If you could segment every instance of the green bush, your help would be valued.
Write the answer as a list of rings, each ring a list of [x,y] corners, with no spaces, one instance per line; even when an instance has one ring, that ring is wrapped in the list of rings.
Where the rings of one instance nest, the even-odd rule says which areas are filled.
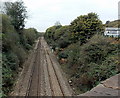
[[[11,25],[10,18],[6,15],[3,14],[2,17],[2,32],[0,36],[1,37],[2,35],[2,56],[3,54],[2,58],[3,62],[2,61],[3,71],[2,70],[3,78],[3,86],[2,91],[3,89],[3,95],[7,95],[10,91],[11,92],[13,84],[14,84],[15,80],[15,79],[17,76],[18,71],[19,67],[24,67],[22,66],[27,57],[27,53],[28,54],[30,49],[32,49],[32,47],[34,43],[34,42],[38,37],[38,32],[33,28],[25,29],[19,33],[14,29],[13,25]]]
[[[80,46],[79,42],[70,45],[61,52],[63,56],[59,56],[62,58],[64,58],[64,55],[67,55],[67,58],[66,69],[70,69],[66,71],[69,77],[72,81],[73,86],[75,87],[83,93],[92,88],[102,81],[118,73],[119,73],[118,64],[120,63],[118,59],[118,53],[120,50],[118,47],[117,49],[118,44],[111,44],[116,40],[110,40],[101,35],[95,35],[85,44],[81,46]]]
[[[71,28],[72,38],[76,43],[79,39],[81,43],[81,45],[87,42],[88,38],[89,39],[95,34],[99,32],[100,34],[101,30],[102,32],[104,28],[103,27],[102,21],[99,19],[97,14],[95,13],[89,13],[86,15],[82,15],[78,17],[73,21],[72,21],[70,26]]]
[[[14,71],[17,71],[19,66],[19,60],[16,54],[12,52],[5,54],[8,56],[6,57],[8,61],[7,65],[9,65],[9,68]]]
[[[58,54],[59,59],[65,58],[64,59],[68,57],[68,53],[64,52],[62,52]]]
[[[78,17],[73,21],[71,23],[69,26],[63,26],[59,28],[57,28],[54,26],[47,29],[45,35],[44,35],[46,40],[50,46],[54,47],[54,51],[57,46],[59,49],[57,51],[58,56],[62,66],[63,70],[67,73],[68,77],[69,80],[73,80],[72,81],[71,85],[76,88],[76,90],[82,93],[87,91],[88,90],[89,90],[98,84],[102,81],[120,72],[120,65],[119,67],[120,61],[119,62],[118,57],[120,50],[120,43],[119,45],[120,40],[115,38],[111,38],[103,36],[104,26],[102,23],[103,22],[99,19],[97,14],[93,13],[90,13],[86,15],[82,15]],[[62,62],[61,59],[64,58],[66,62]]]
[[[69,26],[63,26],[61,27],[55,31],[54,35],[54,39],[57,40],[67,32],[69,32]]]
[[[6,94],[10,92],[10,88],[12,87],[13,83],[13,75],[14,75],[10,67],[12,66],[8,64],[10,63],[8,60],[6,56],[6,55],[3,54],[2,57],[2,61],[3,59],[2,64],[2,79],[3,77],[2,82],[2,89],[4,94]],[[8,65],[9,65],[9,66],[8,67]]]
[[[27,44],[32,45],[33,45],[36,38],[37,38],[37,33],[38,33],[34,28],[30,28],[28,29],[24,29],[23,34],[24,39],[26,39],[27,43]]]
[[[0,14],[0,15],[2,18],[2,32],[4,33],[8,32],[12,32],[12,33],[16,32],[13,25],[11,23],[10,19],[7,15],[3,14]]]

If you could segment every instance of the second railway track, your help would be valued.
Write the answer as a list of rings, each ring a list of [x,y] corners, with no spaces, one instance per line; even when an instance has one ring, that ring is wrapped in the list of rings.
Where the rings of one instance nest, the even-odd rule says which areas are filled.
[[[45,57],[47,64],[48,70],[50,83],[52,92],[52,96],[71,96],[70,90],[69,92],[67,85],[66,87],[66,85],[65,81],[62,76],[62,74],[58,66],[59,66],[59,64],[55,62],[55,61],[51,52],[50,53],[50,49],[47,44],[46,41],[44,41],[43,37],[42,40],[43,42],[42,43],[44,46],[45,55],[46,59]]]

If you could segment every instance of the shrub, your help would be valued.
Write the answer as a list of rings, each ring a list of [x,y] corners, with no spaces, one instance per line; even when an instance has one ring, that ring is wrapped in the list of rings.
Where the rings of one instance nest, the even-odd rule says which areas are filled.
[[[7,64],[12,71],[17,71],[19,66],[19,60],[16,54],[12,52],[5,54],[8,56],[6,57],[8,61]]]
[[[15,81],[15,79],[17,76],[18,71],[19,67],[23,67],[22,65],[26,59],[28,51],[29,50],[31,49],[33,44],[34,44],[34,42],[38,36],[38,32],[33,28],[31,28],[26,30],[20,31],[23,33],[19,34],[14,28],[12,24],[11,26],[10,18],[6,15],[2,15],[2,27],[3,25],[1,36],[0,34],[0,38],[2,35],[2,53],[3,57],[2,60],[3,60],[2,64],[3,68],[2,72],[3,76],[3,86],[2,91],[3,89],[3,95],[7,95],[12,89],[12,87]]]
[[[97,14],[95,13],[89,13],[86,15],[82,15],[78,17],[73,21],[72,21],[70,26],[71,28],[72,37],[75,42],[79,40],[81,41],[81,45],[87,42],[87,40],[91,38],[92,36],[98,32],[104,31],[103,30],[103,25],[101,20],[99,19]]]
[[[72,85],[81,91],[84,92],[91,89],[92,88],[98,84],[102,81],[118,73],[119,73],[119,71],[118,64],[120,63],[118,59],[118,53],[120,50],[118,47],[117,49],[118,44],[111,44],[116,40],[110,40],[101,35],[95,35],[85,44],[81,46],[80,46],[79,42],[70,45],[61,52],[62,53],[67,54],[67,60],[66,69],[70,69],[66,71],[69,77],[72,81]]]
[[[3,77],[2,82],[2,89],[4,94],[6,94],[10,92],[10,88],[11,88],[13,84],[13,79],[14,81],[13,76],[14,75],[12,70],[11,69],[11,65],[8,64],[10,63],[6,57],[7,56],[3,54],[2,57],[2,61],[3,59],[2,64],[2,79]],[[9,65],[9,66],[8,67],[8,65]]]
[[[28,29],[24,29],[23,33],[23,37],[26,41],[26,43],[32,46],[33,45],[35,40],[37,37],[37,32],[34,28],[30,28]]]
[[[51,27],[46,30],[45,37],[46,40],[50,46],[58,47],[61,48],[56,51],[59,53],[57,53],[60,60],[61,65],[63,65],[62,68],[66,70],[64,71],[67,73],[69,80],[72,80],[71,86],[75,87],[78,90],[83,93],[84,92],[91,89],[102,81],[120,72],[120,66],[119,68],[120,61],[119,63],[118,57],[120,50],[119,38],[110,38],[103,36],[104,26],[102,23],[103,22],[99,19],[97,14],[93,13],[90,13],[86,15],[82,15],[78,17],[73,21],[71,23],[69,26],[63,26],[59,28]]]
[[[68,53],[66,52],[60,52],[58,55],[59,59],[65,58],[64,59],[68,57]]]

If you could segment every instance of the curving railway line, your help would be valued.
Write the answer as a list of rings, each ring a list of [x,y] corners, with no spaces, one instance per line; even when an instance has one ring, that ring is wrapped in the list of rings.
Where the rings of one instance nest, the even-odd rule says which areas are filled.
[[[31,96],[65,96],[71,96],[71,92],[67,83],[65,80],[65,79],[62,74],[59,64],[52,53],[51,53],[50,49],[47,44],[43,37],[41,37],[37,42],[37,43],[33,51],[29,57],[25,64],[25,67],[19,78],[17,83],[16,84],[15,88],[12,94],[10,95],[15,96],[26,96],[24,97]]]

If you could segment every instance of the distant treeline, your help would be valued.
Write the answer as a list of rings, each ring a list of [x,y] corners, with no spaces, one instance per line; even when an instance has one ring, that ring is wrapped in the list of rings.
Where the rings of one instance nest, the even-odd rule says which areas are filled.
[[[64,26],[60,25],[55,25],[47,29],[45,35],[44,35],[46,40],[56,55],[65,73],[66,73],[71,86],[75,92],[76,93],[81,93],[85,92],[89,90],[98,84],[102,81],[120,72],[119,67],[120,61],[118,57],[118,56],[120,52],[120,44],[120,40],[116,38],[112,38],[106,37],[103,34],[105,26],[101,21],[96,13],[90,13],[86,15],[82,15],[73,20],[70,25]]]

